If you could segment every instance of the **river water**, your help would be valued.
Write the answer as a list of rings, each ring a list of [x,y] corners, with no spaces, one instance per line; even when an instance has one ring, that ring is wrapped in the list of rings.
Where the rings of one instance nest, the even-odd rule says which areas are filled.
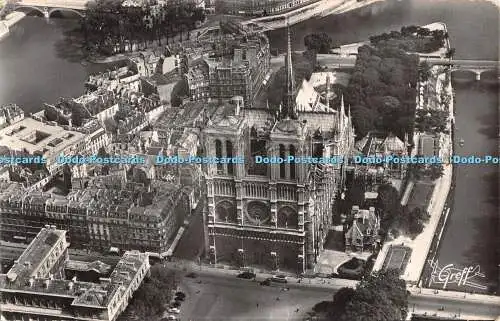
[[[313,32],[326,32],[339,44],[366,40],[371,35],[398,29],[404,25],[423,25],[438,21],[446,22],[452,44],[456,49],[456,58],[498,60],[499,54],[499,8],[487,1],[445,0],[392,0],[378,8],[378,13],[368,14],[360,12],[309,20],[294,26],[292,32],[294,49],[303,49],[303,36]],[[97,67],[82,62],[82,58],[72,44],[66,40],[63,33],[75,27],[77,21],[65,19],[53,19],[48,22],[43,18],[27,17],[15,27],[14,32],[0,43],[0,104],[15,102],[29,112],[40,111],[43,102],[54,103],[60,96],[73,97],[82,93],[85,77]],[[452,202],[453,207],[438,255],[440,265],[454,264],[458,267],[478,264],[486,275],[484,283],[498,281],[497,262],[499,245],[494,241],[498,232],[498,166],[463,166],[457,169],[455,197]],[[496,136],[498,121],[498,91],[472,83],[456,89],[456,101],[458,134],[467,144],[461,149],[456,148],[460,154],[498,154],[498,142]],[[285,45],[285,35],[283,30],[275,30],[269,34],[272,47],[283,49]]]

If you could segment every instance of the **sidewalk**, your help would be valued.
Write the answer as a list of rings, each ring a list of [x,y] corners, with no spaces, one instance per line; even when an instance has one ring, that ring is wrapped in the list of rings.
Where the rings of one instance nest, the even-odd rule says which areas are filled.
[[[458,301],[480,303],[488,304],[492,304],[500,306],[500,296],[494,296],[479,294],[474,294],[462,292],[438,290],[426,288],[419,288],[415,286],[413,287],[407,287],[412,296],[432,298],[438,298],[449,299]]]
[[[350,287],[354,288],[359,281],[333,278],[322,278],[318,277],[310,278],[298,278],[285,272],[277,272],[274,274],[266,272],[260,272],[254,271],[257,280],[262,281],[276,274],[282,274],[287,275],[288,285],[292,285],[295,287],[316,287],[338,289],[344,287]],[[202,263],[201,265],[194,262],[177,260],[170,262],[165,262],[164,266],[178,270],[180,269],[196,273],[198,272],[208,274],[229,275],[235,277],[242,272],[242,270],[227,266],[219,265],[210,265]]]

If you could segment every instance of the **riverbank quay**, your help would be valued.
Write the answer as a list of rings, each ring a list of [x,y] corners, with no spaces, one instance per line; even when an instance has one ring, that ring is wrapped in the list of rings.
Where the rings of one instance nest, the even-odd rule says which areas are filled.
[[[433,240],[438,228],[442,213],[444,212],[444,208],[451,185],[452,179],[452,165],[447,163],[444,167],[444,173],[442,177],[438,179],[435,185],[431,199],[427,208],[430,217],[429,221],[425,226],[423,231],[413,239],[406,236],[401,236],[385,243],[377,258],[373,268],[374,272],[382,270],[386,259],[387,255],[393,246],[404,246],[412,249],[406,268],[402,273],[401,277],[410,284],[418,284],[421,275]]]
[[[267,30],[271,30],[283,28],[287,25],[291,26],[313,18],[325,17],[330,15],[347,13],[348,12],[370,6],[376,3],[386,1],[384,0],[366,0],[362,1],[354,0],[323,0],[311,4],[283,14],[281,14],[256,18],[243,22],[245,24],[250,24],[255,23],[264,25]]]
[[[285,23],[291,26],[298,23],[317,17],[323,17],[328,15],[341,14],[364,7],[366,7],[386,0],[367,0],[359,2],[356,0],[323,0],[280,14],[244,20],[243,17],[231,15],[214,15],[214,17],[219,17],[247,25],[256,24],[262,24],[268,30],[279,29],[285,27]],[[92,56],[87,59],[90,63],[102,64],[118,62],[139,55],[137,51],[119,54],[109,56]],[[189,39],[193,39],[208,30],[217,26],[213,23],[218,19],[208,16],[206,22],[202,26],[191,31]],[[161,46],[156,45],[144,50],[159,49]],[[170,40],[174,41],[180,36],[177,36]]]
[[[487,295],[481,294],[460,292],[456,291],[452,291],[438,290],[426,288],[412,287],[407,287],[408,290],[412,296],[418,296],[434,298],[444,298],[451,299],[459,301],[468,302],[487,303],[494,304],[500,307],[500,296]]]
[[[373,271],[383,270],[388,253],[392,253],[393,246],[403,246],[411,249],[408,263],[401,273],[401,277],[410,285],[422,285],[420,281],[429,256],[433,256],[435,252],[435,245],[442,236],[443,229],[450,210],[447,206],[453,182],[453,164],[443,164],[443,175],[436,180],[432,194],[427,207],[427,212],[430,217],[422,232],[413,239],[406,236],[401,236],[385,243],[376,260]],[[439,109],[448,111],[448,117],[446,127],[449,132],[440,134],[439,145],[439,156],[443,159],[448,159],[453,153],[453,130],[454,108],[453,90],[448,70],[437,67],[432,72],[435,81],[429,81],[419,82],[418,88],[420,92],[416,100],[417,109]],[[425,26],[439,27],[443,30],[447,30],[445,23],[436,23]],[[401,202],[406,204],[412,191],[406,191]],[[418,146],[420,142],[420,133],[415,133],[414,138],[414,145]],[[432,97],[425,97],[423,87],[433,86],[432,91],[428,91],[427,95]],[[450,48],[449,40],[445,44],[445,49]],[[446,97],[443,101],[442,96]]]
[[[4,39],[9,33],[12,26],[13,26],[20,21],[26,16],[26,14],[21,12],[12,12],[5,17],[5,19],[1,20],[0,21],[0,40]]]

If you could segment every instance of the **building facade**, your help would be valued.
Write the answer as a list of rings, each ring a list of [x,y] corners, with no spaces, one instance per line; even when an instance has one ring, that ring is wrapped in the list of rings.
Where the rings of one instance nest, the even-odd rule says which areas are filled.
[[[242,96],[246,105],[250,107],[257,96],[270,69],[270,51],[269,42],[266,36],[262,34],[257,34],[252,36],[236,35],[236,37],[230,36],[219,39],[219,44],[209,53],[191,64],[188,72],[184,74],[188,85],[189,96],[192,101],[212,99],[215,100],[228,100],[235,96]]]
[[[345,235],[345,244],[347,252],[356,251],[360,252],[367,251],[372,251],[376,249],[380,242],[379,229],[380,231],[380,220],[376,212],[374,207],[371,207],[367,210],[358,208],[360,206],[353,206],[351,213],[352,223]]]
[[[234,97],[230,103],[221,105],[212,117],[204,131],[204,149],[207,156],[235,160],[225,163],[209,163],[205,169],[207,199],[204,216],[206,232],[206,250],[211,263],[228,262],[241,266],[260,266],[274,270],[284,269],[300,273],[313,267],[322,248],[325,237],[331,224],[333,201],[338,190],[343,185],[344,169],[341,159],[346,158],[354,143],[354,133],[351,120],[342,103],[338,110],[331,108],[320,110],[297,108],[297,88],[294,81],[291,54],[290,36],[289,34],[288,54],[286,58],[287,76],[287,92],[279,109],[258,110],[245,107],[243,97]],[[312,159],[322,160],[318,162],[309,161]]]
[[[137,290],[148,273],[150,268],[148,255],[136,251],[126,252],[116,266],[109,278],[100,278],[99,283],[82,282],[75,279],[65,280],[64,269],[65,263],[68,259],[67,249],[70,245],[66,240],[66,231],[58,230],[53,226],[48,226],[40,231],[27,248],[6,274],[0,274],[0,310],[1,320],[30,320],[43,321],[82,320],[114,321],[126,308],[133,294]]]
[[[243,15],[271,15],[283,13],[319,1],[317,0],[215,0],[216,11],[222,13],[229,13]]]
[[[0,204],[2,239],[8,241],[31,241],[46,223],[68,231],[68,240],[77,247],[87,247],[106,251],[113,247],[125,250],[137,249],[143,251],[162,253],[168,250],[171,239],[191,211],[190,191],[178,189],[174,184],[160,183],[153,183],[149,189],[135,188],[121,179],[113,186],[109,176],[98,178],[106,182],[88,184],[81,190],[76,189],[66,197],[40,192],[29,192],[18,183],[0,182]]]
[[[18,106],[14,104],[6,104],[8,105],[4,105],[0,106],[0,128],[2,128],[11,124],[15,123],[24,119],[24,111]]]

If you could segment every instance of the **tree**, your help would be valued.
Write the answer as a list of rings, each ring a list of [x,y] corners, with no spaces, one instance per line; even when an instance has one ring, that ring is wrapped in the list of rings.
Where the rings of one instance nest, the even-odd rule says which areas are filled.
[[[384,184],[378,187],[377,207],[382,211],[381,227],[384,231],[388,231],[391,226],[397,218],[401,212],[401,206],[400,201],[399,194],[396,188],[390,184]]]
[[[345,101],[352,106],[353,121],[358,137],[364,137],[368,131],[379,131],[387,134],[391,132],[398,136],[403,137],[405,133],[411,132],[413,128],[413,117],[415,111],[416,87],[418,76],[418,56],[407,54],[397,46],[391,44],[384,40],[380,40],[374,47],[368,46],[363,46],[358,49],[358,55],[352,76],[345,93]],[[395,34],[380,37],[385,39],[395,37]]]
[[[446,53],[446,58],[454,59],[453,58],[456,52],[456,49],[454,48],[450,48]]]
[[[408,224],[407,229],[411,236],[412,235],[417,235],[419,234],[423,231],[424,225],[429,220],[430,216],[425,210],[419,207],[417,207],[408,213]]]
[[[205,21],[206,17],[204,10],[201,8],[196,8],[193,13],[192,18],[195,22],[200,22],[200,23]]]
[[[122,7],[120,1],[97,0],[97,2],[88,2],[86,16],[80,21],[86,44],[87,50],[107,54],[132,50],[136,45],[141,44],[145,47],[150,43],[157,42],[159,46],[165,38],[168,44],[169,38],[179,32],[182,40],[182,33],[194,29],[197,23],[205,20],[205,14],[202,9],[190,4],[182,4],[178,6],[148,4],[143,7]]]
[[[356,294],[355,289],[346,287],[342,288],[334,295],[332,304],[328,310],[329,316],[334,320],[339,317],[345,314],[347,306],[353,299]]]
[[[429,175],[432,180],[435,180],[443,176],[444,174],[444,168],[442,164],[431,164],[429,168]]]
[[[357,176],[354,180],[353,179],[347,187],[347,190],[344,201],[341,202],[342,205],[340,209],[341,213],[349,215],[353,206],[363,206],[365,200],[366,184],[364,176]],[[353,219],[351,216],[349,219]]]
[[[391,270],[379,273],[367,275],[357,286],[356,289],[344,288],[338,291],[334,298],[330,311],[329,320],[336,321],[389,321],[404,320],[408,313],[408,300],[409,294],[407,290],[405,281],[399,278],[399,271],[394,270]]]
[[[172,292],[177,286],[179,282],[179,275],[174,271],[166,269],[161,265],[158,264],[151,267],[150,272],[150,276],[147,278],[134,295],[131,303],[127,309],[141,320],[146,320],[152,317],[160,315],[165,309],[165,304],[169,302],[172,298]]]
[[[419,66],[419,76],[421,81],[427,81],[432,75],[431,69],[432,67],[427,61],[423,61]]]
[[[309,50],[316,50],[318,53],[323,54],[328,54],[330,51],[331,46],[332,48],[332,39],[325,33],[314,33],[308,35],[304,37],[304,41],[305,47]]]
[[[304,51],[303,56],[313,67],[315,70],[318,65],[317,58],[317,52],[314,48],[313,50],[308,50]]]
[[[449,114],[447,110],[429,109],[419,109],[416,113],[415,122],[415,126],[420,132],[437,133],[446,133]]]

